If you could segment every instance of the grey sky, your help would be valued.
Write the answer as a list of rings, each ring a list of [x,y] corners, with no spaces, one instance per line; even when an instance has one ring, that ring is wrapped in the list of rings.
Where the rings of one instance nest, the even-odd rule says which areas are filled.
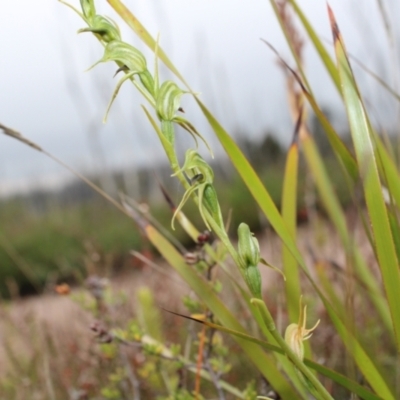
[[[87,172],[99,165],[116,166],[136,165],[153,162],[163,156],[154,134],[144,118],[139,106],[143,101],[129,84],[123,87],[105,126],[101,121],[107,104],[117,80],[112,78],[116,66],[103,64],[88,72],[83,71],[101,57],[102,48],[90,34],[77,35],[76,31],[85,25],[77,15],[56,0],[1,0],[0,13],[1,36],[0,43],[0,122],[16,129],[74,167]],[[201,92],[202,98],[229,131],[242,130],[255,137],[267,129],[275,130],[284,144],[290,138],[292,126],[287,113],[284,82],[274,56],[259,39],[269,40],[286,58],[291,59],[268,0],[153,0],[125,1],[154,36],[160,31],[161,45],[196,91]],[[332,0],[330,3],[335,12],[349,50],[359,57],[372,68],[385,70],[390,73],[390,57],[377,59],[379,46],[384,54],[388,53],[383,31],[374,0]],[[69,175],[51,161],[7,137],[0,136],[0,195],[15,189],[46,182],[56,183]],[[325,75],[310,47],[306,46],[306,65],[318,98],[325,104],[337,107],[337,96],[330,84],[325,84]],[[325,0],[298,0],[320,35],[330,39]],[[96,2],[98,11],[114,18],[122,29],[124,38],[145,52],[150,66],[153,62],[153,56],[124,25],[104,0]],[[182,100],[186,115],[194,122],[217,149],[218,145],[189,96]],[[365,93],[379,111],[379,104],[390,110],[393,105],[375,92],[376,88],[369,79],[359,74]],[[392,0],[387,0],[393,20],[398,14],[398,6]],[[162,70],[163,79],[170,78],[166,70]],[[71,5],[79,6],[79,0],[70,0]]]

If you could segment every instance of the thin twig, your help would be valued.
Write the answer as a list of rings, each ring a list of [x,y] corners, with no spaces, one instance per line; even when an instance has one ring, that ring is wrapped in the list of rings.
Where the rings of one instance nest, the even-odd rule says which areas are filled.
[[[195,391],[194,389],[195,395],[195,400],[198,400],[200,392],[201,377],[200,372],[204,367],[203,362],[203,351],[204,347],[205,339],[206,326],[204,324],[200,335],[200,339],[198,353],[196,368]]]
[[[206,368],[218,393],[219,400],[225,400],[225,396],[222,388],[219,381],[220,375],[219,377],[220,374],[215,373],[209,361],[213,348],[212,341],[213,341],[213,337],[216,331],[215,329],[211,328],[209,329],[208,342],[205,351],[204,360]]]

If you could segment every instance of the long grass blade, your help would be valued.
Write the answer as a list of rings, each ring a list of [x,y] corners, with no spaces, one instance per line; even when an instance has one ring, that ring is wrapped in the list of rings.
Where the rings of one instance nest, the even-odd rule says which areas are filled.
[[[298,135],[300,127],[302,123],[302,111],[301,109],[298,119],[293,140],[288,152],[285,169],[282,198],[282,217],[285,222],[288,229],[294,239],[296,238],[296,232],[297,218],[296,214],[297,208],[297,181],[299,156]],[[283,266],[283,271],[286,277],[285,285],[287,306],[289,317],[291,321],[297,321],[299,317],[299,304],[301,293],[298,265],[297,261],[285,245],[282,250]]]
[[[310,170],[313,175],[322,199],[333,223],[335,224],[349,256],[354,258],[356,271],[363,284],[368,288],[367,292],[379,313],[388,330],[392,331],[390,316],[386,306],[386,302],[381,293],[378,283],[368,268],[357,248],[354,247],[350,240],[348,233],[344,215],[342,211],[338,200],[334,192],[323,163],[312,138],[306,131],[301,137],[303,147]],[[302,90],[303,94],[307,99],[325,130],[332,147],[338,159],[351,178],[353,182],[357,182],[359,178],[358,167],[355,160],[343,143],[334,129],[321,111],[314,98],[304,85],[301,79],[298,75],[282,58],[272,45],[264,41],[278,57],[282,63],[295,78]]]
[[[381,271],[391,315],[398,349],[400,348],[400,275],[398,262],[385,204],[382,193],[382,189],[371,135],[370,124],[348,60],[342,38],[332,10],[328,6],[334,40],[336,54],[344,99],[348,116],[352,137],[363,182],[365,196],[373,232],[378,260]]]

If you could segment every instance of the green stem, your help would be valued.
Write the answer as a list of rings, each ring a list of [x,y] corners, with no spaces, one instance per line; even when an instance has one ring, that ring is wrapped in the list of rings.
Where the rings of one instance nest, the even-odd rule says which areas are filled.
[[[273,319],[264,301],[260,299],[253,298],[251,301],[252,304],[256,306],[262,317],[264,323],[267,328],[276,341],[294,365],[307,379],[313,386],[315,390],[314,395],[318,396],[318,398],[326,400],[334,400],[331,396],[326,389],[316,377],[306,366],[302,361],[292,350],[282,337],[277,330]]]

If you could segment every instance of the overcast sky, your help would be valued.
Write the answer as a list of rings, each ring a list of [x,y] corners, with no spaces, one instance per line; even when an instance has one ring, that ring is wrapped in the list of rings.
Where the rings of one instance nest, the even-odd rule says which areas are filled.
[[[87,172],[101,165],[108,168],[139,165],[161,159],[163,155],[154,133],[138,107],[143,102],[129,83],[123,87],[105,126],[101,121],[107,104],[117,80],[114,76],[115,65],[103,64],[88,72],[83,72],[102,56],[102,48],[91,34],[75,34],[85,24],[78,16],[56,0],[1,0],[0,13],[0,123],[12,127],[79,170]],[[292,132],[292,123],[288,117],[282,73],[277,66],[275,57],[259,39],[264,38],[270,42],[290,61],[289,52],[267,0],[146,0],[125,2],[154,36],[160,33],[160,43],[178,68],[227,129],[233,133],[239,130],[258,138],[267,130],[275,131],[282,143],[288,143]],[[349,50],[376,72],[391,74],[391,59],[375,0],[330,0]],[[6,136],[0,136],[0,194],[30,185],[61,181],[69,174],[41,155]],[[312,84],[321,103],[332,108],[338,116],[338,123],[344,124],[337,96],[310,46],[305,46],[305,61]],[[326,39],[331,39],[325,0],[298,0],[319,34]],[[393,103],[376,91],[376,86],[368,76],[358,73],[366,98],[385,122],[392,122],[386,111],[393,111]],[[96,1],[98,11],[115,19],[122,29],[124,39],[144,51],[151,66],[154,57],[125,26],[105,1]],[[194,122],[217,150],[219,146],[188,95],[182,102],[187,118]],[[399,8],[395,1],[386,0],[385,4],[390,10],[390,18],[400,17]],[[191,143],[179,135],[183,148]],[[172,78],[167,71],[162,70],[162,79]],[[79,7],[79,0],[70,0],[71,4]]]

